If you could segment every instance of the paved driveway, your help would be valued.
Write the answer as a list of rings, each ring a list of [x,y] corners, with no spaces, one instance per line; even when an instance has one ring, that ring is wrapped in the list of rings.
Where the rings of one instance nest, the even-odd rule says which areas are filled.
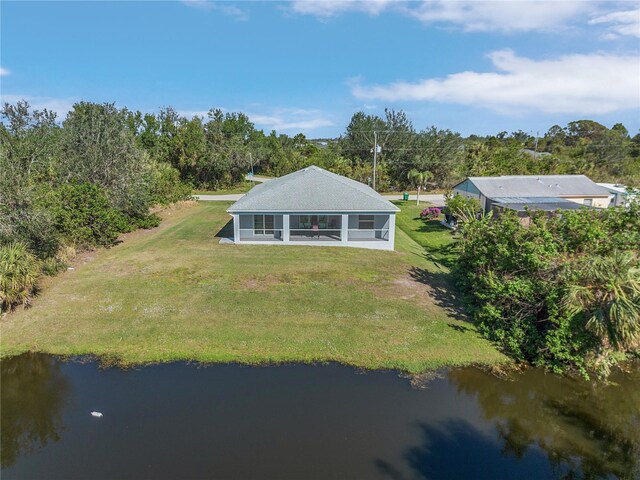
[[[434,205],[441,207],[445,205],[444,199],[444,195],[440,194],[420,194],[420,202],[428,202]],[[392,200],[402,200],[403,197],[402,194],[382,194],[385,199]],[[416,201],[416,195],[414,194],[409,195],[409,200]]]
[[[192,195],[197,199],[203,201],[236,201],[245,195],[241,193],[242,194],[232,194],[210,195]]]
[[[222,195],[194,195],[195,198],[202,201],[237,201],[245,194],[224,194]],[[433,194],[429,195],[420,195],[420,202],[428,202],[436,206],[444,206],[444,196],[440,194]],[[395,195],[382,195],[389,200],[402,200],[402,195],[393,194]],[[416,196],[414,195],[410,195],[409,199],[415,202]]]
[[[241,193],[239,194],[204,195],[194,195],[195,198],[202,201],[236,201],[245,195]],[[428,202],[436,206],[441,207],[445,205],[444,200],[444,196],[441,194],[420,194],[420,202]],[[261,183],[271,180],[270,178],[255,176],[252,178],[247,174],[246,179]],[[384,197],[389,200],[402,200],[403,198],[402,194],[383,194]],[[416,201],[416,195],[410,195],[409,200]]]

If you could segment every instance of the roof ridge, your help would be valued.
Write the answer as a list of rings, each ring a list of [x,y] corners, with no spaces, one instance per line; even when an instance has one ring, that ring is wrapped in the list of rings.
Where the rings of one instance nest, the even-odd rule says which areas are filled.
[[[306,208],[314,211],[325,209],[329,211],[398,211],[397,207],[365,184],[329,171],[315,165],[310,165],[302,169],[256,187],[232,205],[227,211],[259,211],[266,208],[273,209],[283,209],[287,211],[302,211]]]
[[[347,186],[352,189],[365,194],[374,199],[378,200],[382,200],[386,201],[380,194],[367,185],[363,183],[356,180],[350,179],[321,168],[314,165],[311,166],[317,168],[319,172],[336,180]],[[359,189],[350,182],[360,183],[364,187],[366,187],[372,191],[364,189]]]

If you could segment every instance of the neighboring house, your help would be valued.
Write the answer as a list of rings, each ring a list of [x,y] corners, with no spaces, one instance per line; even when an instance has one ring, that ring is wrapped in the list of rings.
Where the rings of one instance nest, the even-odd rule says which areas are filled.
[[[611,195],[610,204],[612,206],[624,206],[632,195],[632,194],[627,191],[627,187],[621,184],[599,183],[597,184],[607,189]]]
[[[548,152],[539,152],[534,150],[528,149],[521,149],[520,152],[524,153],[534,158],[541,158],[552,155]]]
[[[330,172],[315,166],[311,166],[295,172],[257,185],[227,210],[233,217],[234,231],[234,243],[247,244],[331,245],[390,250],[394,250],[395,216],[399,209],[368,186],[364,184]]]
[[[549,211],[574,209],[582,207],[607,208],[610,204],[610,191],[582,175],[534,175],[528,176],[470,177],[459,183],[453,187],[453,192],[468,197],[477,198],[484,212],[503,209],[510,209],[523,213],[528,208]]]

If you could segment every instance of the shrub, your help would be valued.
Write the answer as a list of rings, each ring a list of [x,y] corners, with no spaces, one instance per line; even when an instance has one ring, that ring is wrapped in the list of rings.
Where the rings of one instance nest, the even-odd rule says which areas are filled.
[[[55,276],[61,271],[67,268],[67,264],[61,261],[54,257],[49,257],[42,262],[42,273],[48,276]]]
[[[100,245],[105,246],[113,244],[120,233],[131,230],[132,226],[127,217],[111,206],[104,190],[97,185],[84,183],[64,185],[50,192],[43,200],[54,220],[54,225],[63,239],[75,244],[90,246]]]
[[[531,212],[531,224],[523,226],[515,212],[505,211],[497,218],[470,219],[461,230],[461,237],[457,247],[460,254],[454,269],[455,275],[465,295],[466,305],[482,333],[502,346],[503,350],[515,359],[547,367],[557,372],[574,369],[587,377],[589,370],[605,375],[615,362],[638,349],[640,342],[640,275],[636,240],[635,248],[627,248],[640,232],[624,209],[612,209],[594,214],[592,210],[580,210],[548,218],[546,212]]]
[[[147,229],[154,228],[160,225],[161,221],[161,218],[155,214],[150,214],[142,216],[136,218],[132,218],[131,221],[132,225],[136,228],[140,228]]]
[[[29,252],[25,243],[15,242],[13,243],[0,246],[0,312],[8,311],[16,306],[21,304],[26,306],[30,305],[32,296],[35,290],[40,271],[40,263],[36,256]]]
[[[460,223],[465,223],[478,217],[481,210],[480,202],[476,198],[465,197],[459,194],[447,193],[445,197],[446,208],[443,212],[454,217]]]
[[[150,169],[150,191],[151,203],[155,205],[166,205],[191,198],[191,188],[188,184],[181,182],[179,171],[167,163],[161,162],[155,162]]]
[[[426,220],[431,220],[436,219],[441,215],[442,211],[442,209],[438,207],[428,207],[423,210],[420,214],[421,219]]]

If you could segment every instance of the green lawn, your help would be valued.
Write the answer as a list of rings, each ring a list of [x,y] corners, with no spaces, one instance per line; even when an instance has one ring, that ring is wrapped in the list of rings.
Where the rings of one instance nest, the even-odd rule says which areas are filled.
[[[419,215],[421,211],[429,206],[421,203],[420,207],[412,201],[397,201],[393,203],[400,207],[402,211],[397,214],[396,225],[403,231],[416,243],[422,247],[426,256],[440,268],[448,270],[455,255],[452,250],[453,240],[452,231],[442,226],[439,220],[433,220],[426,222],[421,219]]]
[[[438,283],[441,267],[411,238],[417,235],[408,225],[412,214],[408,208],[400,215],[397,236],[398,253],[334,247],[220,245],[215,235],[229,221],[226,202],[211,202],[167,212],[162,225],[155,230],[135,232],[120,245],[93,253],[72,270],[46,281],[32,308],[17,311],[2,319],[0,345],[3,357],[29,350],[60,354],[94,354],[125,364],[182,360],[253,363],[335,361],[367,368],[395,368],[413,372],[449,365],[490,364],[506,360],[465,321],[456,319],[455,303]]]

